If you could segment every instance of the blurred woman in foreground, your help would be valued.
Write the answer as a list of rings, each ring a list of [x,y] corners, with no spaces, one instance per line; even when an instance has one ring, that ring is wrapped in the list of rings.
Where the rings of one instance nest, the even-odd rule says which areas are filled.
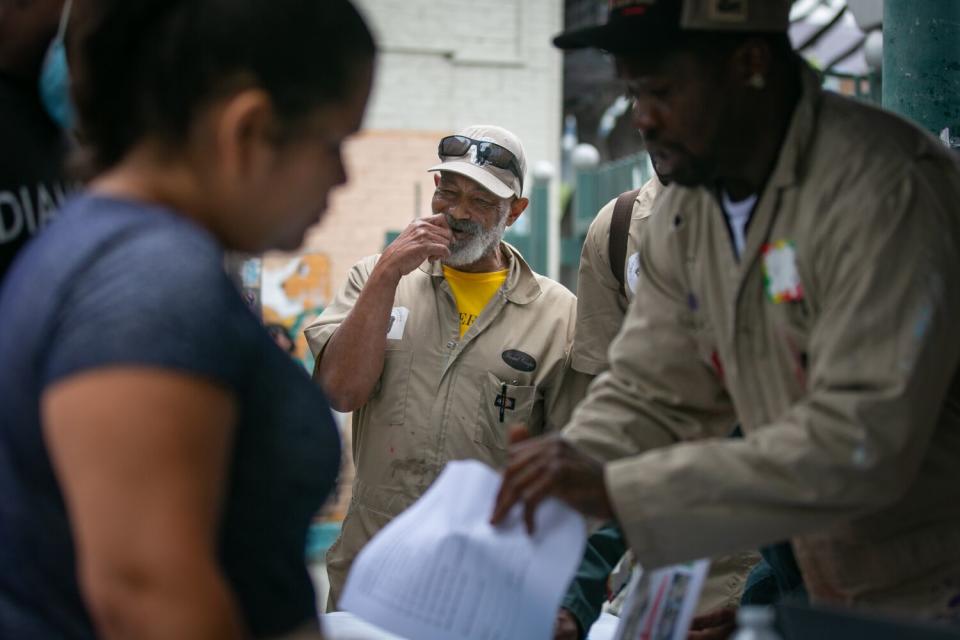
[[[282,636],[297,633],[318,637],[312,587],[304,563],[305,534],[311,517],[334,486],[341,445],[326,401],[296,363],[276,347],[221,268],[224,249],[248,252],[296,248],[325,209],[329,190],[346,180],[339,150],[345,138],[358,129],[370,88],[375,45],[365,23],[347,0],[77,0],[70,55],[75,97],[91,180],[89,190],[68,204],[56,222],[19,257],[0,299],[0,638],[229,638]]]

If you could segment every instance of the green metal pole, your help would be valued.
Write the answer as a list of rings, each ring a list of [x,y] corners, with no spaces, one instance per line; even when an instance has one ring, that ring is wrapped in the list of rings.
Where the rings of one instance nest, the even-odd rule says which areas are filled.
[[[884,107],[910,118],[937,136],[947,126],[954,131],[960,128],[960,0],[884,0],[884,23],[882,100]]]
[[[547,273],[549,266],[548,249],[550,199],[550,180],[535,176],[531,194],[532,208],[532,217],[530,221],[530,251],[529,262],[536,272],[543,274]]]

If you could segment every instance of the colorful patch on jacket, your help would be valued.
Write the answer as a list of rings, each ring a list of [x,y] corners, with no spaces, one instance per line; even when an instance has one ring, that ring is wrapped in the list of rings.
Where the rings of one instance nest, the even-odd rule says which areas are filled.
[[[793,241],[787,240],[780,240],[764,245],[762,249],[763,261],[763,276],[766,292],[769,299],[775,303],[798,301],[803,299],[803,290],[796,262],[796,250]]]

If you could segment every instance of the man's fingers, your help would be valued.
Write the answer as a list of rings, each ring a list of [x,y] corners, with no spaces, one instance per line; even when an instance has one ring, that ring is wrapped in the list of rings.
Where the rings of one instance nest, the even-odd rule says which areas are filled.
[[[445,214],[441,213],[442,214],[436,214],[422,218],[420,219],[432,225],[439,226],[449,230],[447,223]]]
[[[444,214],[437,214],[423,218],[418,221],[421,228],[440,234],[450,242],[453,238],[453,233],[449,226],[446,218]]]
[[[453,240],[453,235],[451,231],[444,221],[442,225],[432,219],[438,216],[432,216],[428,218],[416,220],[409,225],[394,242],[399,244],[410,243],[414,245],[426,243],[433,241],[441,243],[448,244]]]
[[[448,245],[443,243],[433,243],[428,246],[428,257],[434,259],[450,257],[450,249]]]
[[[532,506],[528,503],[525,513],[527,520],[528,530],[532,531],[533,526],[532,515],[537,504],[550,489],[542,483],[553,481],[552,475],[546,471],[557,460],[562,457],[564,444],[555,437],[551,436],[532,438],[524,425],[513,425],[508,432],[511,443],[508,463],[505,469],[501,486],[497,496],[491,523],[497,525],[504,519],[514,505],[521,501],[527,502],[531,499],[535,502]]]
[[[418,229],[415,237],[417,241],[422,243],[433,242],[444,244],[449,244],[453,238],[452,232],[448,229],[438,227],[430,225],[421,225]]]
[[[422,225],[422,228],[429,231],[440,235],[444,237],[453,238],[453,232],[446,222],[442,215],[440,216],[441,220],[438,222],[431,222]]]
[[[529,439],[510,446],[506,468],[510,473],[519,473],[529,466],[535,466],[539,467],[549,462],[565,458],[567,445],[558,436],[549,435]]]
[[[496,525],[500,524],[518,500],[520,495],[511,485],[507,479],[505,478],[497,495],[493,514],[491,518],[491,524]]]
[[[736,628],[736,608],[725,608],[706,613],[695,617],[686,640],[724,640],[730,637]]]
[[[504,485],[509,484],[514,491],[524,492],[528,491],[528,487],[547,474],[547,468],[563,454],[560,446],[549,437],[533,438],[511,446],[508,463],[505,468],[504,475]]]
[[[491,517],[491,524],[495,525],[499,524],[503,520],[520,497],[520,492],[516,486],[514,477],[515,473],[507,469],[503,475],[500,488],[496,496],[493,514]]]
[[[580,633],[579,624],[572,614],[568,610],[561,608],[558,612],[556,620],[553,640],[578,640]]]
[[[514,503],[522,500],[524,494],[528,489],[545,471],[549,460],[544,458],[535,457],[523,464],[512,464],[505,469],[504,476],[503,487],[508,487],[511,492],[511,496]]]
[[[693,629],[705,629],[735,621],[737,610],[736,608],[721,608],[696,616],[693,620],[691,627]]]
[[[450,254],[449,246],[443,243],[431,242],[431,243],[418,246],[414,255],[417,256],[417,263],[413,268],[417,266],[425,260],[433,261],[446,259]]]
[[[553,494],[557,486],[557,478],[550,474],[544,474],[533,481],[526,489],[523,493],[522,497],[524,504],[524,517],[528,533],[532,535],[535,530],[535,515],[538,505],[549,495]]]
[[[492,524],[499,524],[506,516],[514,505],[521,500],[529,485],[534,482],[540,473],[542,464],[535,460],[528,465],[510,466],[505,470],[501,486],[496,499],[494,513],[491,519]]]
[[[723,625],[701,630],[692,630],[688,632],[687,640],[728,640],[736,630],[736,623],[729,623]]]

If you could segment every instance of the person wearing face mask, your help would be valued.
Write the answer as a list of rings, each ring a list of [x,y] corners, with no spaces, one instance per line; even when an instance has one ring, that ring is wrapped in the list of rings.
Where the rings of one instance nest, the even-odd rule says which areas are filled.
[[[499,467],[505,460],[508,426],[515,422],[529,423],[536,432],[552,431],[566,422],[587,378],[569,368],[577,300],[564,286],[533,272],[516,249],[501,241],[505,229],[516,221],[529,204],[522,194],[526,162],[520,139],[500,126],[473,126],[440,140],[432,209],[434,215],[414,221],[378,256],[370,256],[355,265],[333,303],[305,332],[317,362],[314,375],[336,409],[354,412],[353,437],[356,472],[352,500],[340,537],[327,555],[333,608],[353,560],[367,541],[426,490],[449,460],[471,458]]]
[[[0,282],[22,246],[52,220],[61,204],[75,187],[75,183],[66,178],[64,167],[69,144],[65,133],[69,111],[67,70],[63,42],[71,5],[70,0],[0,0]]]

